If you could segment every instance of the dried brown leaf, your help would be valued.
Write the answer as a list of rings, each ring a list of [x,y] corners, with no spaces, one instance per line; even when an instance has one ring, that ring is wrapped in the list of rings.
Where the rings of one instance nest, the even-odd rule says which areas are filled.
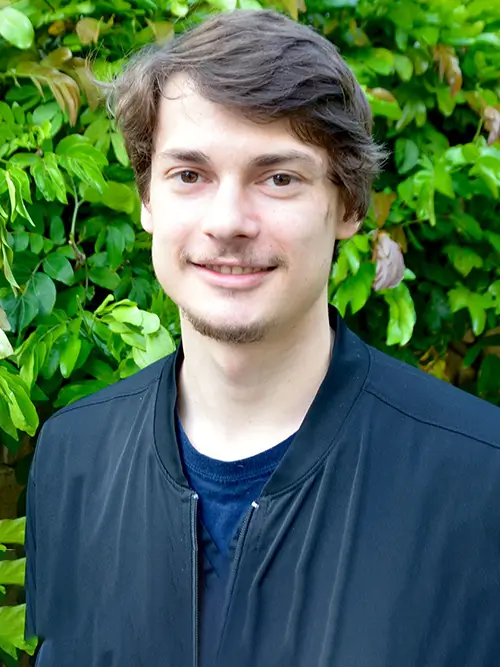
[[[147,19],[145,20],[151,28],[153,32],[156,42],[167,42],[173,39],[174,35],[174,28],[172,23],[165,21],[160,21],[154,22]]]
[[[377,291],[396,287],[403,280],[405,269],[405,265],[403,255],[400,246],[387,233],[380,231],[377,235],[373,251],[372,259],[376,264],[376,273],[373,285],[374,290]]]
[[[62,110],[67,112],[72,125],[76,124],[78,109],[81,102],[77,83],[68,75],[54,68],[32,61],[26,61],[18,64],[15,70],[16,75],[22,77],[28,77],[39,86],[44,85],[48,86]]]
[[[358,25],[355,18],[350,18],[348,23],[349,27],[348,31],[350,36],[351,36],[353,45],[360,47],[366,46],[370,44],[369,38],[366,34]]]
[[[103,96],[100,90],[95,84],[90,74],[86,61],[82,58],[77,58],[76,57],[68,61],[62,69],[66,73],[76,80],[81,92],[83,93],[91,110],[97,109],[103,98]]]
[[[408,243],[404,229],[402,226],[394,226],[389,229],[388,232],[393,240],[401,247],[403,253],[406,253],[408,249]]]
[[[71,50],[67,47],[60,47],[50,53],[47,57],[42,60],[40,64],[44,66],[50,67],[59,68],[66,62],[72,58],[72,54]]]
[[[392,192],[391,193],[377,192],[372,195],[374,218],[376,223],[379,228],[383,227],[388,217],[392,205],[397,198],[396,193]]]
[[[66,23],[62,20],[57,20],[49,26],[48,31],[50,35],[54,36],[58,36],[65,32],[66,28]]]
[[[397,101],[393,94],[389,91],[383,88],[377,87],[368,90],[368,92],[374,97],[380,100],[386,101],[392,103],[398,102]]]
[[[496,141],[500,140],[500,110],[497,108],[491,106],[487,106],[483,111],[482,117],[483,115],[484,125],[485,129],[489,132],[488,139],[488,145],[492,145]]]
[[[493,345],[484,347],[484,354],[492,354],[500,357],[500,345]],[[498,336],[500,333],[500,327],[496,327],[487,331],[485,334],[485,340],[487,340],[488,336]]]
[[[94,18],[83,18],[76,25],[76,32],[82,44],[97,43],[99,37],[101,26],[101,22]]]
[[[459,60],[453,47],[439,44],[433,50],[433,56],[435,61],[438,65],[439,71],[439,76],[441,81],[446,80],[450,88],[451,97],[453,97],[461,90],[463,80]]]

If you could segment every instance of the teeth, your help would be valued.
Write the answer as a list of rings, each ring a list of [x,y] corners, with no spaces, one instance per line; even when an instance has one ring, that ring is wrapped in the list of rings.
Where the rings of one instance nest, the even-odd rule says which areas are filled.
[[[233,274],[237,275],[242,274],[247,274],[259,272],[266,269],[257,268],[253,268],[237,266],[232,267],[226,266],[214,266],[208,265],[205,267],[213,271],[225,274]]]

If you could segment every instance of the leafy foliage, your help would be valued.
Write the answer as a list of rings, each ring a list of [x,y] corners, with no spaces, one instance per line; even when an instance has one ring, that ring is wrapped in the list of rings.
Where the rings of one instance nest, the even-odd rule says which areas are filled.
[[[183,0],[99,0],[77,3],[65,0],[21,0],[13,6],[0,5],[0,333],[0,441],[21,485],[25,484],[38,427],[55,409],[127,376],[171,351],[180,334],[177,309],[158,287],[150,267],[150,241],[139,225],[139,203],[123,141],[104,109],[84,63],[92,55],[95,74],[104,79],[119,71],[127,55],[148,42],[168,40],[215,11],[260,7],[259,0],[210,0],[196,4]],[[391,156],[373,194],[371,210],[361,233],[341,243],[330,281],[330,298],[355,330],[374,346],[493,402],[500,403],[500,213],[500,6],[489,0],[308,0],[307,7],[295,0],[269,4],[312,26],[337,44],[363,87],[374,111],[376,138],[387,146]],[[18,649],[34,651],[22,642],[23,606],[0,607],[0,657],[13,666]],[[0,561],[0,585],[17,586],[22,583],[24,560]],[[0,535],[11,525],[0,521]],[[22,543],[20,536],[4,542]]]

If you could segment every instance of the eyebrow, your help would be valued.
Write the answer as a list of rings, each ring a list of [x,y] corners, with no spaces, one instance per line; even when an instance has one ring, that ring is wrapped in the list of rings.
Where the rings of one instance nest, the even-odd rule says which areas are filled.
[[[313,157],[301,151],[292,149],[284,152],[263,154],[256,157],[251,160],[249,166],[253,168],[273,167],[288,162],[300,162],[309,167],[318,168],[318,163]],[[160,160],[175,160],[181,162],[187,162],[193,164],[206,166],[210,164],[210,158],[200,150],[178,149],[173,148],[160,152],[158,156]]]

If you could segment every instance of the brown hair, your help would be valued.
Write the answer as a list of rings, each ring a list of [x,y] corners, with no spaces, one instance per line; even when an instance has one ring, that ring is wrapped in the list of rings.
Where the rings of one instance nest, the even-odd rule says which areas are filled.
[[[237,111],[256,122],[287,119],[294,134],[304,142],[325,148],[330,156],[330,179],[341,187],[346,219],[364,219],[368,209],[372,182],[380,168],[385,153],[371,138],[372,119],[369,105],[359,85],[334,45],[310,28],[273,11],[236,10],[230,13],[218,14],[166,44],[146,47],[131,59],[125,70],[110,86],[110,106],[124,135],[125,143],[136,177],[140,196],[144,201],[148,201],[151,165],[160,99],[168,77],[177,72],[186,73],[204,99]]]

